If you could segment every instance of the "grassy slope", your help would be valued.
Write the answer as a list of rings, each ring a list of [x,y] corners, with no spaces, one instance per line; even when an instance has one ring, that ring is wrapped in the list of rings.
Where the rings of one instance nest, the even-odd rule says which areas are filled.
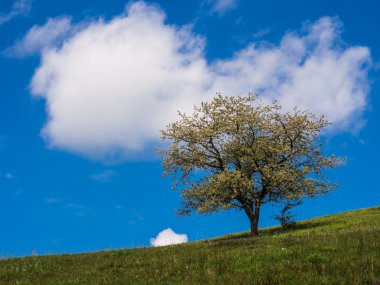
[[[298,223],[296,229],[285,231],[275,227],[262,230],[262,236],[255,239],[248,238],[247,233],[236,234],[215,239],[159,248],[145,248],[70,255],[35,256],[0,260],[0,284],[206,284],[380,284],[380,207],[376,207],[313,219]]]

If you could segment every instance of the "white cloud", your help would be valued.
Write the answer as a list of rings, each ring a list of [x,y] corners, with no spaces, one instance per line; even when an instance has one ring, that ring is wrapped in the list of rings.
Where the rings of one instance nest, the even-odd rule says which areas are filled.
[[[188,241],[188,238],[186,234],[179,234],[175,233],[172,229],[169,228],[162,231],[158,234],[156,238],[151,238],[150,241],[151,246],[155,247],[162,246],[184,243]]]
[[[252,34],[252,37],[255,39],[259,39],[267,35],[271,32],[271,29],[269,28],[264,28],[266,29],[262,29]]]
[[[296,105],[303,109],[325,114],[334,124],[335,129],[352,131],[364,125],[362,115],[366,107],[369,88],[367,73],[371,59],[368,47],[345,45],[340,36],[341,24],[337,19],[326,17],[305,26],[302,30],[286,33],[278,45],[252,43],[227,60],[207,61],[204,55],[204,39],[191,31],[189,27],[180,27],[166,24],[164,11],[143,2],[137,2],[127,7],[126,13],[107,21],[99,20],[88,23],[68,38],[60,47],[45,49],[41,55],[41,63],[31,82],[31,93],[46,100],[48,119],[42,133],[49,146],[79,154],[94,159],[135,158],[159,143],[159,130],[172,121],[177,119],[177,109],[189,110],[200,101],[211,98],[218,91],[225,95],[244,95],[255,90],[266,100],[278,99],[287,109]]]
[[[115,17],[111,22],[100,21],[95,22],[66,42],[60,50],[52,49],[43,53],[41,65],[34,75],[31,85],[32,94],[46,98],[50,119],[43,131],[44,136],[50,145],[96,158],[124,155],[128,152],[142,151],[148,142],[159,138],[159,129],[176,116],[176,109],[191,104],[204,94],[203,87],[207,79],[207,66],[202,55],[203,43],[201,39],[191,34],[189,28],[179,28],[165,25],[163,12],[139,2],[128,7],[128,16]]]
[[[340,22],[333,18],[325,17],[312,24],[307,25],[301,33],[286,33],[278,46],[260,46],[253,44],[238,52],[232,59],[218,61],[213,67],[215,75],[214,89],[220,90],[227,95],[243,94],[254,89],[265,98],[269,100],[277,99],[288,110],[298,105],[299,109],[307,109],[318,114],[325,114],[328,119],[335,123],[335,128],[352,130],[362,127],[363,123],[361,116],[367,104],[367,95],[369,91],[369,86],[367,74],[371,60],[369,48],[360,46],[344,48],[340,43]]]
[[[31,8],[31,0],[16,0],[13,5],[10,11],[6,14],[0,14],[0,26],[5,23],[9,21],[15,17],[22,15],[27,15],[29,12]]]
[[[90,175],[90,178],[95,181],[103,183],[106,183],[111,182],[116,175],[116,172],[113,170],[105,170],[100,173]]]
[[[55,18],[48,19],[44,25],[40,26],[36,25],[32,27],[22,39],[18,41],[10,48],[6,51],[9,55],[19,57],[23,57],[28,56],[39,53],[46,49],[54,47],[59,46],[66,37],[76,31],[71,22],[71,17],[59,17]]]
[[[222,15],[231,10],[235,8],[237,4],[237,0],[215,0],[211,1],[212,5],[211,12],[213,13],[217,13],[218,15]]]

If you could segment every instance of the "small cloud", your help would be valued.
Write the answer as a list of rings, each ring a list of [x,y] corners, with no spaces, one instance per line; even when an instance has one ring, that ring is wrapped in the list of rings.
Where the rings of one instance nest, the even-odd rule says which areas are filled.
[[[46,198],[45,201],[45,202],[49,204],[53,204],[59,202],[60,200],[59,198],[53,197],[48,197],[50,198]]]
[[[75,204],[71,203],[66,205],[65,204],[65,208],[76,209],[88,209],[88,207],[84,205],[80,204]]]
[[[222,16],[227,12],[235,8],[236,8],[238,0],[214,0],[210,2],[212,3],[211,13],[215,13],[219,15],[220,16]]]
[[[151,246],[155,247],[162,246],[177,244],[188,242],[188,238],[186,234],[179,234],[175,233],[172,229],[169,228],[162,231],[158,234],[156,238],[151,238],[150,241]]]
[[[90,178],[95,181],[102,183],[104,183],[111,182],[113,179],[117,174],[115,171],[111,170],[106,170],[100,173],[90,175]]]
[[[11,9],[12,10],[5,14],[0,14],[0,26],[5,23],[17,16],[24,15],[24,16],[28,14],[30,12],[31,6],[31,0],[18,0],[16,1],[15,1]]]
[[[252,35],[254,39],[258,39],[261,38],[265,36],[271,32],[271,29],[269,28],[264,28],[266,29],[262,29]]]
[[[8,172],[7,171],[4,175],[5,178],[9,180],[10,180],[14,179],[14,175],[12,173]]]
[[[55,18],[49,18],[45,24],[40,26],[36,25],[29,30],[24,37],[18,40],[10,47],[5,50],[6,55],[22,58],[36,54],[38,54],[54,46],[60,46],[64,39],[68,37],[70,33],[74,33],[75,29],[71,23],[71,17],[62,16]]]
[[[143,223],[147,220],[146,219],[142,214],[138,213],[135,213],[134,212],[132,220],[131,218],[128,223],[131,224]]]
[[[124,206],[122,205],[115,205],[115,209],[119,210],[124,208]]]
[[[86,215],[90,212],[91,208],[87,206],[82,204],[78,204],[70,203],[65,205],[64,208],[72,210],[75,214],[77,216],[81,217],[88,216]]]
[[[140,221],[144,221],[145,219],[146,218],[142,215],[138,213],[136,213],[132,216],[134,216],[134,218]]]

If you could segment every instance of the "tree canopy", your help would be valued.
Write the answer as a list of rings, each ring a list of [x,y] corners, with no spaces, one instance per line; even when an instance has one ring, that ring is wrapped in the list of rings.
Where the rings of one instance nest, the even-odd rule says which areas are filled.
[[[258,235],[258,224],[261,205],[270,202],[277,202],[287,199],[296,199],[325,194],[337,185],[325,180],[323,170],[340,165],[341,159],[333,155],[325,155],[322,149],[325,142],[320,138],[320,130],[330,124],[325,118],[306,111],[294,110],[290,112],[284,112],[278,103],[266,104],[254,94],[241,97],[224,97],[219,94],[209,102],[202,102],[200,106],[194,106],[193,114],[179,113],[179,120],[168,125],[162,132],[162,139],[170,141],[170,147],[166,150],[158,150],[164,156],[163,165],[166,175],[173,174],[175,189],[181,181],[183,187],[180,191],[183,201],[179,215],[186,215],[193,211],[201,213],[210,213],[234,208],[243,210],[249,218],[252,236]],[[202,174],[199,179],[193,174]]]

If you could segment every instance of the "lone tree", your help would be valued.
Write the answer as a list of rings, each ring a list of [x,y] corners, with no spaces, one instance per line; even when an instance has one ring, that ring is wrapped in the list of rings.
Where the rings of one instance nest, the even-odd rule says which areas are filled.
[[[180,119],[168,125],[166,129],[161,131],[163,140],[170,140],[171,144],[168,150],[159,150],[158,153],[164,156],[163,165],[165,170],[164,175],[173,174],[173,188],[177,187],[181,181],[184,188],[180,191],[183,201],[179,216],[186,215],[193,211],[208,213],[231,209],[243,209],[250,221],[251,236],[257,236],[261,205],[270,202],[278,202],[291,199],[316,196],[330,191],[335,185],[323,179],[323,169],[339,166],[340,158],[324,155],[322,151],[323,143],[319,136],[320,130],[330,124],[323,116],[318,116],[306,111],[300,111],[295,108],[293,112],[284,113],[278,103],[266,104],[260,100],[253,94],[243,97],[224,97],[219,94],[211,102],[202,102],[199,107],[195,106],[193,114],[189,115],[179,112]]]

